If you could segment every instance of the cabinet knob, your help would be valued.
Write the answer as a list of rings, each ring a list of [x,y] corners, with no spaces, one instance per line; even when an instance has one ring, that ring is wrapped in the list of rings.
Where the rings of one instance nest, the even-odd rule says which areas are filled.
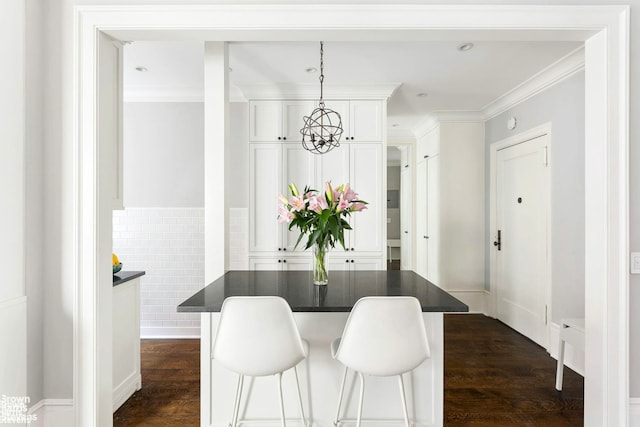
[[[423,236],[424,239],[428,239],[430,237],[426,236]]]
[[[410,166],[408,164],[404,166],[404,168],[408,168]]]
[[[354,263],[355,261],[353,259],[349,262]]]
[[[351,250],[352,251],[356,250],[352,247]]]
[[[286,246],[284,249],[283,247],[283,251],[287,251],[287,250]]]
[[[408,234],[408,231],[405,230],[404,233],[407,234]]]
[[[288,261],[285,259],[284,258],[283,263],[286,263]]]
[[[282,249],[283,248],[278,248],[278,251],[281,251]]]
[[[279,263],[281,263],[283,261],[279,259],[278,262]]]
[[[279,136],[276,138],[279,140],[283,139]]]
[[[281,139],[285,140],[288,138],[284,137]]]
[[[348,258],[347,260],[345,260],[346,263],[350,263],[349,262]]]
[[[424,155],[423,158],[425,158],[425,159],[429,157],[428,155]]]

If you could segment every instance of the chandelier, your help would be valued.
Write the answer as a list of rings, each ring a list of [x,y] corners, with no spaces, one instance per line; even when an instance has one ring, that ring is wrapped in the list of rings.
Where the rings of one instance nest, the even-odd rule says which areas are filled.
[[[318,107],[314,109],[310,115],[303,117],[304,125],[300,132],[302,135],[302,144],[305,149],[315,154],[323,154],[328,152],[334,148],[340,146],[339,141],[343,131],[341,118],[338,113],[330,109],[326,108],[323,99],[323,82],[324,78],[323,69],[323,43],[321,40],[320,45],[320,97]]]

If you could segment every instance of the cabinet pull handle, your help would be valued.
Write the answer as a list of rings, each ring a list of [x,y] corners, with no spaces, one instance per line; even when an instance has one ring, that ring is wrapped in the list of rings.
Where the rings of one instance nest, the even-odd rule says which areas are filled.
[[[423,158],[425,158],[425,159],[429,157],[429,155],[424,155]]]
[[[430,237],[426,236],[423,236],[424,239],[428,239]]]
[[[408,234],[408,231],[405,230],[404,233],[407,234]]]
[[[404,166],[404,168],[408,168],[410,166],[408,164]]]

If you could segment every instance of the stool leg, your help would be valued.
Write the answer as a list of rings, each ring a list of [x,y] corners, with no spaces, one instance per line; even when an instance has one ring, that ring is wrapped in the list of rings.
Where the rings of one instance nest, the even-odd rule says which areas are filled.
[[[234,409],[232,418],[232,422],[231,426],[233,427],[237,427],[238,416],[239,412],[239,406],[241,399],[242,391],[243,387],[244,375],[239,375],[238,379],[236,395],[235,400]]]
[[[564,358],[565,342],[562,336],[562,329],[560,332],[559,346],[558,353],[557,365],[556,380],[556,390],[562,391],[563,378]]]
[[[342,383],[341,387],[338,401],[336,419],[335,417],[334,426],[338,426],[340,412],[344,389],[346,381],[347,373],[348,368],[345,365]]]
[[[363,374],[359,372],[360,381],[361,383],[360,398],[357,417],[357,427],[361,427],[362,409],[363,408],[364,388],[365,384],[364,383],[364,378]]]
[[[284,407],[282,389],[282,373],[278,373],[277,375],[276,373],[277,380],[277,384],[278,392],[279,396],[280,408],[282,423],[282,427],[286,427],[286,425]]]
[[[296,382],[298,395],[298,399],[299,403],[303,426],[306,427],[307,425],[304,413],[301,394],[298,375],[297,371],[297,367],[294,366],[294,371]]]
[[[402,374],[398,375],[400,393],[403,407],[403,413],[405,421],[405,425],[406,427],[410,427],[409,422],[407,406],[403,381]]]

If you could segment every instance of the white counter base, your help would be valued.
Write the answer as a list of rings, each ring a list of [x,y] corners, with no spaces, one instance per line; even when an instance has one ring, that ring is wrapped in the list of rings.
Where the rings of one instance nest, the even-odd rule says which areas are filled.
[[[335,418],[340,384],[344,366],[331,358],[330,343],[342,334],[348,313],[312,312],[299,312],[294,314],[302,337],[310,343],[309,357],[298,365],[305,415],[313,427],[332,427]],[[414,371],[404,376],[409,414],[414,426],[427,427],[443,426],[443,377],[444,359],[443,312],[425,312],[423,314],[431,350],[431,357]],[[210,358],[220,313],[201,313],[201,427],[227,427],[231,418],[238,375],[227,370]],[[396,378],[365,377],[365,390],[363,412],[363,420],[370,419],[390,420],[383,425],[403,425],[401,402]],[[275,377],[263,377],[253,380],[247,376],[241,406],[241,418],[254,419],[272,418],[274,422],[262,422],[254,425],[269,427],[281,426]],[[293,371],[283,374],[283,389],[285,412],[290,421],[286,425],[301,426]],[[350,370],[345,389],[345,398],[343,402],[342,417],[353,419],[353,423],[346,422],[341,425],[355,425],[359,394],[359,382]]]

